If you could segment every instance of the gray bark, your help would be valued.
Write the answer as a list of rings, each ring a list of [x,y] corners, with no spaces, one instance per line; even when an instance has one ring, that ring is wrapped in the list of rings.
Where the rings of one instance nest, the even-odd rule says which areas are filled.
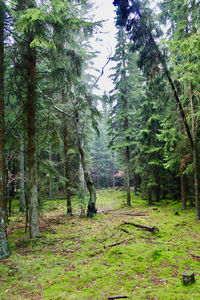
[[[69,160],[70,158],[68,152],[69,148],[68,127],[67,123],[66,114],[63,113],[63,136],[64,152],[64,161],[65,179],[66,179],[65,184],[65,188],[67,203],[67,215],[72,215],[71,195],[71,188],[70,179],[71,181],[70,174],[70,169]],[[66,104],[66,98],[64,90],[62,90],[62,103],[65,104]]]
[[[5,169],[4,146],[4,63],[3,65],[4,59],[4,19],[5,15],[4,13],[5,5],[4,1],[0,1],[0,259],[7,258],[10,254],[10,252],[7,237],[7,227],[6,220],[7,222],[6,209],[6,204],[5,173]]]
[[[127,196],[127,205],[130,206],[131,206],[131,201],[130,186],[130,147],[128,146],[126,146],[126,180]]]
[[[125,113],[124,119],[124,123],[125,139],[126,143],[129,144],[130,140],[129,136],[127,136],[127,131],[129,128],[129,117],[128,119],[129,103],[127,93],[127,87],[125,86],[122,90],[123,97],[124,115]],[[130,185],[130,149],[129,145],[127,145],[125,148],[126,169],[126,179],[127,199],[127,205],[130,206],[131,206],[131,202]],[[122,73],[123,85],[126,81],[126,71],[125,52],[125,39],[124,30],[125,29],[121,28],[123,34],[122,41],[123,45],[122,61],[123,65],[123,69]]]
[[[200,217],[200,208],[199,189],[199,174],[198,157],[197,140],[195,122],[195,111],[194,104],[193,87],[191,82],[190,89],[191,96],[190,97],[190,101],[192,116],[192,129],[193,145],[193,149],[192,147],[193,152],[194,170],[194,174],[195,190],[195,194],[196,212],[196,217],[199,221]]]
[[[25,172],[24,165],[25,167],[24,160],[24,139],[22,135],[22,139],[20,147],[20,212],[25,212],[26,208],[25,197]]]
[[[30,237],[35,238],[40,235],[39,228],[38,200],[37,177],[37,169],[36,146],[36,49],[29,47],[33,39],[31,37],[29,41],[28,54],[28,87],[27,91],[28,123],[28,155],[29,177],[29,206],[30,228]]]
[[[51,175],[50,173],[49,180],[49,184],[48,182],[49,186],[49,199],[52,200],[54,199],[54,194],[52,186],[52,180]],[[51,146],[50,144],[49,151],[49,161],[52,161],[52,151]]]
[[[85,154],[84,149],[82,143],[82,138],[80,129],[79,124],[79,119],[78,106],[78,102],[74,103],[75,113],[75,124],[77,133],[78,147],[81,158],[81,161],[84,174],[85,181],[89,192],[90,196],[88,203],[88,207],[87,214],[88,217],[92,217],[97,213],[96,206],[96,190],[92,179],[90,175],[89,169],[87,163]]]
[[[186,208],[186,202],[185,187],[185,174],[182,173],[181,176],[181,196],[182,210],[185,210]]]

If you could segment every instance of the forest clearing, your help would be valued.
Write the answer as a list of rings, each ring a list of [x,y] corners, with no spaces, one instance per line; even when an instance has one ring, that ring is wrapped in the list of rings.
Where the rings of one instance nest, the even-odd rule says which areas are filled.
[[[67,299],[86,300],[105,299],[116,296],[126,296],[130,299],[195,299],[199,299],[200,291],[200,235],[199,222],[194,220],[194,210],[181,211],[181,202],[165,200],[155,207],[147,205],[145,200],[133,195],[132,208],[126,205],[126,196],[124,191],[109,189],[111,190],[99,190],[97,194],[97,205],[99,213],[92,219],[79,217],[80,209],[77,205],[75,216],[66,217],[66,204],[64,200],[46,201],[42,210],[40,222],[41,237],[36,240],[29,239],[29,235],[24,233],[25,219],[23,215],[18,213],[16,205],[8,226],[9,240],[12,252],[12,256],[0,262],[0,299]],[[123,225],[124,221],[159,227],[159,231],[154,233],[129,225]],[[184,271],[195,274],[196,282],[190,285],[183,285],[181,279]],[[113,245],[121,240],[121,244]]]
[[[200,298],[200,159],[200,4],[198,0],[0,0],[0,283],[0,299],[81,299],[141,299],[156,300],[175,299],[191,300]]]

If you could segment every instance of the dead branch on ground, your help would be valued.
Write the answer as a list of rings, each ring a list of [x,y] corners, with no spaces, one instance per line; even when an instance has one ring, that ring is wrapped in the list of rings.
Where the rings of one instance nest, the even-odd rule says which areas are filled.
[[[133,238],[129,238],[131,239],[127,239],[117,242],[107,245],[104,245],[104,248],[108,248],[116,246],[127,242],[133,240]]]
[[[154,233],[159,232],[159,231],[158,227],[154,226],[150,226],[136,223],[130,222],[125,222],[125,221],[121,224],[126,225],[130,225],[141,228]]]

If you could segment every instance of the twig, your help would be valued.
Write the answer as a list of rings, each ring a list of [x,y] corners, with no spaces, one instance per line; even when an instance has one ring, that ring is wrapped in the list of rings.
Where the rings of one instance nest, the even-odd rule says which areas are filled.
[[[101,74],[100,74],[94,83],[92,87],[93,88],[98,82],[102,76],[103,76],[105,67],[107,66],[111,59],[111,56],[109,56],[107,61],[103,67],[102,68]]]
[[[123,228],[121,228],[119,227],[118,229],[128,234],[129,234],[131,233],[127,230]]]
[[[57,233],[49,224],[41,215],[40,217],[47,226],[51,229],[54,234],[58,234]]]
[[[129,241],[134,239],[132,238],[128,239],[126,239],[118,242],[107,245],[104,246],[104,248],[107,248],[116,246]]]
[[[195,254],[190,253],[190,255],[194,260],[199,261],[200,261],[200,256]]]

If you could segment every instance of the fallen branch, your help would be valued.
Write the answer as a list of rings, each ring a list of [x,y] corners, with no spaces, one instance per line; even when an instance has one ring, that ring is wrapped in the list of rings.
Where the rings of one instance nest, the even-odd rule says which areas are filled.
[[[50,225],[42,216],[40,216],[40,220],[41,218],[45,224],[50,228],[53,233],[53,234],[57,234],[57,233]]]
[[[128,296],[123,295],[121,296],[111,296],[107,298],[109,299],[116,299],[129,298]]]
[[[133,212],[135,213],[126,212],[116,213],[118,211],[118,208],[117,210],[113,210],[101,211],[101,213],[108,214],[113,214],[120,215],[135,216],[146,216],[150,213],[146,212]]]
[[[141,224],[130,222],[123,222],[123,225],[130,225],[141,228],[154,233],[159,231],[158,227],[154,226],[143,225]]]
[[[129,241],[134,239],[132,238],[128,239],[127,239],[117,242],[107,245],[104,246],[104,248],[107,248],[116,246]]]
[[[200,261],[200,256],[195,254],[190,253],[190,255],[194,260],[199,261]]]
[[[137,212],[131,213],[127,212],[123,212],[119,214],[121,215],[136,216],[146,216],[150,213],[146,212]]]
[[[106,241],[114,236],[115,233],[112,233],[111,235],[105,238],[100,240],[101,243]]]
[[[128,234],[129,234],[131,233],[127,230],[123,228],[121,228],[119,227],[118,229]]]

